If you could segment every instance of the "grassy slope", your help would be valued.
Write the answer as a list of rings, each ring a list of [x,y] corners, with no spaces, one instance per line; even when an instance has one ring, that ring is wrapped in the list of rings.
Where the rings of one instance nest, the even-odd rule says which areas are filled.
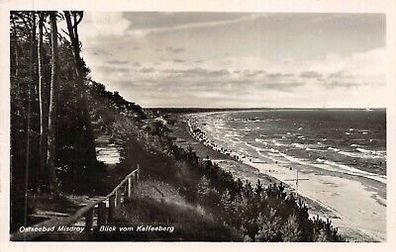
[[[200,206],[186,202],[174,187],[161,181],[145,180],[141,184],[137,189],[132,199],[126,203],[122,209],[122,213],[115,223],[121,226],[132,226],[147,225],[169,227],[174,227],[174,232],[121,232],[116,235],[100,237],[107,239],[107,238],[119,240],[142,240],[175,241],[179,240],[186,241],[234,241],[240,239],[235,231],[219,222]]]

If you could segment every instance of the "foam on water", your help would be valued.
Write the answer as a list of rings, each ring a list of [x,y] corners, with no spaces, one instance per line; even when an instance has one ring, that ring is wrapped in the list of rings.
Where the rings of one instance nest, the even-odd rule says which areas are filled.
[[[350,174],[367,175],[371,178],[376,174],[370,172],[359,169],[360,164],[367,166],[373,162],[383,166],[386,162],[386,151],[378,150],[374,150],[371,148],[366,148],[364,144],[374,144],[372,138],[362,138],[365,132],[367,133],[372,132],[368,129],[359,127],[347,127],[334,130],[333,122],[324,124],[319,127],[313,127],[310,119],[310,124],[304,124],[304,121],[300,122],[282,118],[276,118],[273,114],[271,118],[262,117],[265,113],[252,116],[239,112],[231,113],[220,113],[202,116],[202,114],[194,116],[206,124],[201,127],[207,134],[210,141],[215,141],[219,147],[231,149],[237,153],[243,153],[247,152],[253,155],[258,153],[268,158],[276,157],[277,153],[282,153],[281,158],[285,161],[293,162],[305,165],[316,165],[318,157],[327,161],[326,165],[331,166],[331,170],[346,173],[346,170],[351,170]],[[341,134],[346,134],[349,136],[342,138]],[[354,167],[347,164],[354,163]],[[255,144],[246,144],[250,141]],[[326,126],[330,126],[327,130]]]
[[[362,148],[356,148],[357,151],[358,149],[358,151],[363,153],[368,154],[373,158],[385,158],[386,154],[386,151],[381,151],[369,150]]]
[[[210,143],[215,143],[218,150],[225,148],[233,155],[238,155],[241,161],[256,167],[260,171],[281,180],[289,180],[295,176],[296,170],[305,171],[300,175],[310,180],[300,184],[299,193],[328,208],[338,217],[332,220],[340,227],[353,227],[371,234],[371,230],[378,230],[383,238],[384,230],[379,223],[383,223],[386,201],[379,193],[386,184],[386,175],[380,173],[378,168],[386,167],[385,135],[384,130],[385,120],[372,111],[364,115],[360,112],[332,111],[319,111],[312,110],[299,113],[285,111],[268,112],[249,112],[253,114],[238,112],[209,115],[194,115],[205,122],[207,126],[200,126],[206,133]],[[368,115],[374,118],[370,123],[366,123]],[[288,182],[290,186],[294,187],[294,182]],[[216,125],[223,125],[220,130]],[[372,209],[377,215],[372,216]]]

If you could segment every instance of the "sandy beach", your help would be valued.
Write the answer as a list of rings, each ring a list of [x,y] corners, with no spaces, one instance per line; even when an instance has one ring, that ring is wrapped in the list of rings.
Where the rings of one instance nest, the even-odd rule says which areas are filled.
[[[185,117],[179,117],[175,125],[170,127],[178,145],[185,148],[191,146],[202,159],[208,157],[223,169],[230,172],[234,177],[249,181],[254,184],[259,180],[265,185],[281,181],[288,186],[288,190],[295,192],[296,188],[295,179],[298,171],[299,180],[298,185],[298,195],[303,198],[309,207],[310,216],[318,215],[323,218],[329,218],[348,241],[386,241],[386,235],[386,189],[386,181],[383,176],[373,176],[362,171],[351,171],[335,170],[325,164],[319,164],[315,166],[304,164],[300,162],[277,163],[272,160],[238,155],[232,151],[208,142],[200,131],[191,132],[189,122]]]

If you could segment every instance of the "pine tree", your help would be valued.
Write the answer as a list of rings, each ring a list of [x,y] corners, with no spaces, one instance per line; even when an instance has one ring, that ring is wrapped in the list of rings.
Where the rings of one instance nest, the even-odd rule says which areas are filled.
[[[40,140],[39,146],[40,164],[40,172],[44,175],[46,168],[47,141],[48,128],[47,119],[46,120],[47,114],[44,112],[47,110],[44,105],[44,99],[45,95],[43,77],[43,30],[45,15],[42,11],[39,14],[38,38],[37,49],[37,55],[38,77],[38,90],[39,124],[40,130],[39,128]]]
[[[282,237],[283,241],[288,242],[294,242],[301,241],[301,232],[299,228],[298,222],[295,214],[293,214],[289,216],[288,220],[287,220],[282,228]]]
[[[220,200],[223,207],[224,212],[223,219],[226,223],[231,224],[232,222],[232,218],[234,214],[234,208],[232,203],[233,201],[230,193],[228,189],[226,189],[222,195]]]
[[[259,230],[257,234],[255,236],[255,241],[268,241],[275,242],[280,241],[282,240],[281,233],[281,221],[280,217],[277,216],[276,211],[275,209],[271,209],[269,215],[264,215],[260,213],[258,218]]]
[[[57,26],[57,12],[50,12],[51,34],[51,70],[50,93],[50,104],[49,108],[48,131],[48,138],[47,163],[49,178],[50,191],[54,193],[58,192],[56,177],[55,157],[56,153],[56,137],[57,109],[57,99],[58,85],[57,80],[58,76],[58,61]]]
[[[66,11],[64,12],[67,25],[68,33],[71,43],[74,61],[75,75],[77,82],[76,86],[78,90],[79,94],[78,100],[80,104],[81,112],[81,129],[83,132],[80,146],[81,150],[80,149],[81,155],[85,157],[90,165],[96,164],[97,160],[95,147],[94,136],[89,114],[88,107],[88,101],[85,81],[84,64],[80,54],[80,44],[78,32],[78,25],[81,21],[83,17],[83,12],[78,11]]]
[[[209,185],[209,181],[206,176],[202,176],[197,186],[197,192],[199,196],[202,200],[206,200],[205,199],[209,193],[210,190]]]

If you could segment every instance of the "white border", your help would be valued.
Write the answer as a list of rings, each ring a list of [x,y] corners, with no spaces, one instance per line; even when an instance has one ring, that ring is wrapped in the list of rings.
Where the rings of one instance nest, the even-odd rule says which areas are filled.
[[[115,247],[119,249],[142,251],[170,251],[190,249],[205,250],[223,249],[229,251],[239,251],[243,249],[267,251],[315,251],[321,250],[331,251],[396,251],[396,227],[395,166],[396,136],[395,132],[396,104],[396,41],[395,37],[396,27],[396,0],[329,0],[325,1],[317,0],[227,0],[148,0],[144,1],[110,0],[60,0],[18,0],[14,1],[0,0],[0,29],[2,36],[1,40],[0,61],[0,157],[0,251],[68,251],[72,249],[76,251],[90,250],[101,251],[109,251]],[[387,147],[388,161],[387,176],[388,180],[387,189],[387,241],[383,243],[349,243],[345,244],[325,243],[278,243],[274,244],[266,243],[223,243],[161,242],[9,242],[9,176],[10,158],[9,145],[10,141],[9,118],[9,10],[21,10],[64,10],[119,11],[198,11],[245,12],[337,12],[352,13],[356,12],[365,13],[369,12],[386,13],[387,19],[387,47],[388,63],[383,66],[387,68],[387,94],[384,98],[387,102]]]

